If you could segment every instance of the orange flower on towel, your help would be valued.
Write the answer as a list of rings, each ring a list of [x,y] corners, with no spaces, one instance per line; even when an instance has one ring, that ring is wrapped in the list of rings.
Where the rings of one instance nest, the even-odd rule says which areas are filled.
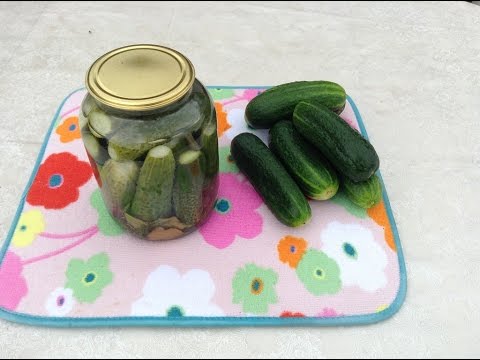
[[[293,236],[288,235],[283,238],[279,242],[277,247],[280,261],[284,263],[288,263],[291,268],[296,268],[306,251],[308,245],[306,240],[302,238],[298,238]]]
[[[61,125],[57,126],[56,133],[60,135],[60,141],[63,143],[67,143],[77,139],[81,139],[81,135],[79,127],[78,117],[73,116],[64,120]]]
[[[223,107],[221,103],[217,102],[215,102],[215,107],[217,118],[217,129],[218,137],[221,137],[225,131],[227,131],[230,127],[231,129],[231,124],[228,123],[227,118],[227,114],[223,109]]]
[[[392,230],[386,209],[384,202],[383,201],[370,208],[367,210],[368,216],[374,220],[377,224],[384,228],[385,240],[390,248],[396,252],[396,247],[394,238]]]

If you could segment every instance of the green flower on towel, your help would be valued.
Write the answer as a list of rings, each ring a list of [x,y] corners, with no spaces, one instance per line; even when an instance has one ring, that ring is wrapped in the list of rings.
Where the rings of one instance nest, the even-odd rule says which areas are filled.
[[[240,171],[239,170],[232,157],[230,153],[230,146],[225,146],[227,147],[221,147],[219,148],[220,170],[221,173],[237,173]]]
[[[234,90],[232,89],[225,89],[219,88],[215,88],[213,89],[209,89],[209,91],[214,101],[215,100],[220,100],[230,98],[234,96]]]
[[[116,236],[125,232],[115,221],[110,215],[104,202],[99,189],[96,189],[92,194],[90,198],[90,202],[93,207],[97,210],[98,216],[98,226],[100,231],[103,235],[110,236]]]
[[[247,264],[246,266],[238,270],[235,275],[233,281],[233,303],[238,304],[242,304],[243,311],[246,313],[257,314],[264,314],[268,312],[268,308],[270,304],[275,304],[278,300],[275,287],[278,280],[278,275],[271,269],[267,269],[259,267],[253,264]]]
[[[314,295],[334,294],[340,291],[342,284],[340,277],[340,269],[336,262],[330,258],[324,253],[318,250],[310,249],[303,256],[296,269],[297,275],[308,291]]]
[[[73,290],[74,297],[81,303],[92,303],[101,295],[104,288],[111,283],[113,279],[113,275],[109,268],[109,259],[106,253],[101,253],[92,257],[86,261],[79,259],[72,259],[69,263],[66,274],[67,278],[67,282],[64,288],[69,288]]]

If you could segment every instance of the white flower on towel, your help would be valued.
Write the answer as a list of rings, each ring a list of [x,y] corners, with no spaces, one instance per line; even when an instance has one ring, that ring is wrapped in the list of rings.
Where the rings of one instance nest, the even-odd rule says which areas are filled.
[[[228,112],[227,117],[228,123],[232,125],[224,134],[231,140],[238,134],[246,132],[250,132],[258,136],[264,143],[268,145],[268,129],[253,129],[249,128],[245,120],[245,109],[233,109]]]
[[[387,265],[387,257],[381,246],[375,242],[373,234],[369,229],[357,224],[344,224],[337,222],[331,222],[321,234],[321,238],[323,243],[323,250],[327,255],[335,260],[340,268],[340,277],[344,286],[357,286],[366,291],[373,292],[387,285],[387,279],[384,270]]]
[[[49,315],[57,317],[61,317],[65,316],[71,312],[76,303],[73,296],[73,289],[57,288],[49,295],[46,301],[45,306],[46,310]]]
[[[174,268],[170,266],[160,266],[148,276],[143,289],[143,297],[133,303],[132,308],[132,315],[139,316],[163,316],[170,317],[193,316],[220,316],[224,315],[223,311],[211,301],[215,293],[215,285],[209,274],[206,271],[194,269],[182,275]]]

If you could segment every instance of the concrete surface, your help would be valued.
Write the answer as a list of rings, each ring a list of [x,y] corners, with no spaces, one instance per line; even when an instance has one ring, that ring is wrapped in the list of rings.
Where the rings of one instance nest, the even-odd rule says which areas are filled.
[[[86,69],[96,57],[113,48],[131,43],[156,43],[169,45],[185,53],[195,64],[198,76],[205,84],[230,85],[264,85],[303,79],[328,79],[341,83],[355,100],[363,115],[371,138],[381,158],[381,170],[388,189],[406,257],[409,281],[407,300],[400,312],[390,320],[373,326],[348,328],[204,329],[93,329],[62,330],[28,327],[0,321],[0,357],[290,357],[472,357],[480,355],[480,249],[478,245],[480,230],[480,74],[478,66],[480,62],[480,7],[466,2],[284,3],[150,3],[0,2],[0,240],[5,238],[53,113],[65,95],[82,85]]]

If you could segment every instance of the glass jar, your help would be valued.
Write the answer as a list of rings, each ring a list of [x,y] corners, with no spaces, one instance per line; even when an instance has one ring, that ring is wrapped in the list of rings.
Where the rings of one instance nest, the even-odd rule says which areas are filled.
[[[216,115],[212,100],[205,87],[195,78],[194,67],[186,57],[174,50],[156,45],[135,45],[114,50],[97,59],[87,72],[86,81],[88,93],[82,103],[79,120],[82,131],[82,138],[94,171],[99,175],[98,181],[104,201],[111,215],[121,226],[140,237],[152,240],[163,240],[177,238],[192,231],[205,221],[214,206],[218,188],[218,143]]]

